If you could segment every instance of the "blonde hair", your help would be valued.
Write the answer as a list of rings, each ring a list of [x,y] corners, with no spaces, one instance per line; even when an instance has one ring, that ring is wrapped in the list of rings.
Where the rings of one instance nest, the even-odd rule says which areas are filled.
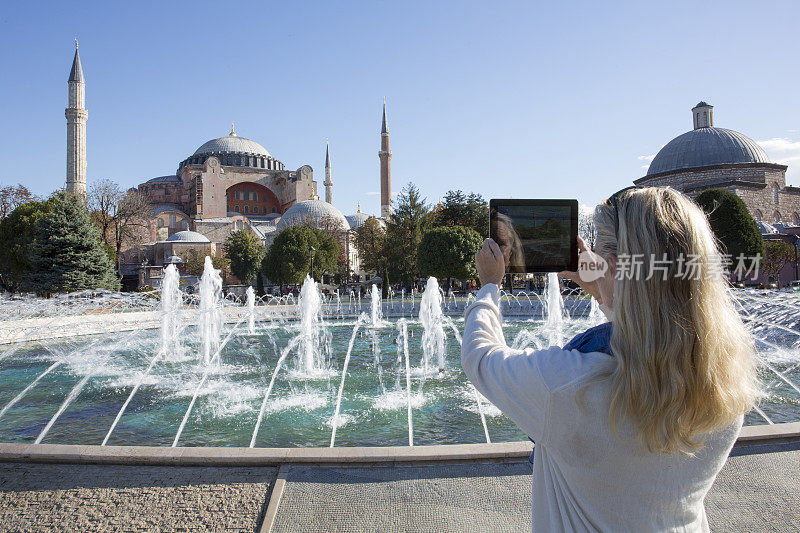
[[[617,211],[607,202],[597,207],[594,218],[597,230],[596,252],[605,257],[610,254],[632,258],[641,253],[641,272],[630,277],[618,274],[613,293],[613,326],[610,344],[617,365],[611,374],[611,398],[608,419],[615,434],[618,423],[625,415],[632,420],[642,441],[650,451],[691,453],[703,446],[701,435],[727,426],[752,407],[758,391],[753,342],[735,307],[727,282],[721,275],[714,275],[714,267],[719,265],[720,251],[705,215],[693,201],[671,188],[641,188],[632,191],[619,198]],[[679,268],[688,271],[685,259],[696,257],[700,275],[682,277]],[[652,268],[650,257],[656,258],[656,269]],[[658,265],[667,265],[665,277]],[[618,273],[623,265],[618,261]]]

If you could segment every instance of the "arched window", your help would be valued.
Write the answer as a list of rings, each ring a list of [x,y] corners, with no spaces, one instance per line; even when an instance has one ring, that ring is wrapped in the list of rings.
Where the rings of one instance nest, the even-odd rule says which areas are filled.
[[[259,212],[259,208],[258,206],[254,206],[253,211],[254,214],[258,214]]]
[[[781,216],[779,212],[777,211],[776,210],[773,216],[774,222],[777,223],[781,222]]]
[[[176,217],[174,214],[170,214],[169,217],[169,227],[172,228],[176,227]]]
[[[159,227],[159,228],[164,226],[164,222],[163,219],[159,218],[157,218],[157,227]]]
[[[755,217],[756,221],[762,221],[763,217],[763,214],[760,209],[759,211],[758,208],[755,213]]]
[[[250,207],[249,205],[245,205],[244,208],[244,212],[247,214],[251,213],[250,212]]]
[[[779,204],[779,188],[777,184],[773,184],[773,200],[776,205]]]
[[[242,212],[240,210],[240,206],[236,205],[238,206],[235,206],[234,211],[238,213]]]
[[[181,229],[184,230],[188,230],[188,221],[186,220],[182,220],[181,223]]]

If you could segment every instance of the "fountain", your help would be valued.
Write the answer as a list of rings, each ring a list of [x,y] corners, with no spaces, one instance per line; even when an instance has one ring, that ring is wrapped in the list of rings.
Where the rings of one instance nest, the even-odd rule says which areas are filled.
[[[381,327],[383,318],[382,307],[381,294],[376,284],[373,284],[371,290],[371,326],[374,328]]]
[[[297,371],[304,375],[311,376],[320,374],[324,369],[324,360],[320,350],[320,341],[321,319],[320,315],[322,302],[320,293],[316,282],[307,275],[302,286],[298,302],[300,317],[300,330],[299,353],[297,364]]]
[[[219,350],[222,325],[222,316],[220,304],[222,289],[222,281],[219,270],[215,269],[210,256],[205,256],[204,271],[201,277],[200,284],[200,324],[199,328],[203,346],[203,361],[205,365],[211,364],[211,354]]]
[[[73,336],[0,346],[0,441],[84,444],[285,446],[374,445],[378,446],[510,441],[524,439],[520,431],[470,385],[459,366],[463,305],[444,298],[436,278],[428,279],[417,311],[413,294],[400,293],[397,303],[401,315],[413,308],[419,318],[385,318],[381,313],[392,306],[381,300],[377,287],[370,288],[369,309],[360,315],[361,295],[350,292],[344,305],[336,298],[323,299],[315,282],[306,277],[298,298],[270,297],[265,304],[295,315],[261,322],[255,318],[258,300],[250,290],[242,300],[222,299],[219,275],[207,259],[198,297],[181,292],[176,268],[165,268],[160,300],[138,294],[123,295],[89,291],[64,299],[0,299],[0,328],[7,332],[35,320],[43,328],[57,328],[64,317],[101,316],[108,322],[108,332],[85,337],[77,327]],[[800,294],[733,290],[738,305],[756,340],[765,399],[746,416],[746,424],[787,422],[800,419],[800,311]],[[558,344],[605,319],[595,301],[578,291],[562,290],[554,276],[547,277],[543,296],[533,293],[503,294],[504,335],[514,349],[538,349]],[[390,334],[398,352],[390,365],[380,351]],[[117,328],[124,318],[142,315],[150,317],[120,334]]]
[[[564,342],[564,327],[565,309],[559,279],[555,273],[548,273],[544,293],[544,307],[543,311],[544,325],[544,329],[547,333],[548,337],[548,346],[561,346]]]
[[[424,374],[429,374],[430,370],[430,357],[435,355],[439,373],[443,372],[445,367],[445,337],[443,325],[442,297],[437,279],[429,276],[420,304],[419,319],[424,329],[421,342],[423,353],[422,368]]]
[[[248,331],[249,335],[255,335],[255,292],[251,285],[246,289],[246,304],[248,311]]]

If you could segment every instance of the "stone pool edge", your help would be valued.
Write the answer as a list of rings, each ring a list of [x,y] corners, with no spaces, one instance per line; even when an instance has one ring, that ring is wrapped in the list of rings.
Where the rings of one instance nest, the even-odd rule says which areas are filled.
[[[13,443],[0,443],[0,462],[26,462],[141,465],[208,466],[260,466],[303,463],[340,465],[351,463],[355,464],[460,461],[503,461],[524,459],[532,450],[531,442],[510,442],[512,443],[377,447],[293,448],[190,447],[109,446]],[[773,442],[777,440],[800,438],[800,421],[770,425],[746,426],[742,430],[735,445],[744,446]]]

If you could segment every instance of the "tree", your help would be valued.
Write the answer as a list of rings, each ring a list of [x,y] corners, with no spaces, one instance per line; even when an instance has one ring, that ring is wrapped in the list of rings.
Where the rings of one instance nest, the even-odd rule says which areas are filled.
[[[440,279],[447,279],[449,288],[451,278],[462,279],[473,279],[478,276],[474,266],[474,254],[482,247],[483,239],[479,233],[471,228],[460,226],[435,228],[425,233],[420,243],[417,258],[417,263],[421,274],[428,276],[434,276]]]
[[[362,269],[366,271],[371,271],[383,275],[387,265],[386,244],[386,230],[375,217],[370,217],[355,231],[354,244],[359,253],[359,258]]]
[[[280,232],[267,252],[262,263],[262,271],[268,279],[275,283],[284,284],[294,284],[301,283],[307,274],[310,274],[312,253],[311,247],[316,248],[313,253],[314,261],[314,278],[319,280],[324,272],[336,272],[340,253],[340,247],[338,241],[326,231],[306,226],[293,226]]]
[[[594,248],[597,236],[597,230],[594,221],[594,210],[586,206],[582,205],[579,210],[578,223],[578,233],[579,235],[590,249]]]
[[[119,185],[107,179],[102,179],[93,183],[89,191],[87,201],[93,217],[99,228],[104,241],[115,253],[115,257],[119,258],[123,245],[131,246],[139,243],[146,238],[149,232],[148,224],[151,207],[150,201],[146,195],[134,189],[123,191]]]
[[[15,186],[4,186],[0,187],[0,220],[6,217],[12,212],[21,205],[28,203],[34,200],[32,193],[22,183]]]
[[[101,288],[119,290],[119,282],[115,275],[114,267],[104,249],[98,229],[93,223],[81,200],[72,193],[62,191],[54,194],[52,208],[37,221],[35,237],[29,249],[30,271],[23,276],[23,288],[47,296],[57,292]]]
[[[465,226],[473,229],[484,238],[488,237],[489,227],[489,205],[480,194],[474,193],[466,194],[459,190],[452,190],[447,192],[436,211],[435,224],[439,226]]]
[[[31,201],[17,207],[7,216],[0,221],[0,277],[4,288],[13,291],[18,290],[23,279],[24,274],[32,269],[29,257],[29,251],[36,235],[36,226],[39,219],[49,212],[55,202],[51,199],[46,201]]]
[[[768,279],[774,276],[777,283],[780,283],[780,272],[786,264],[794,261],[795,255],[795,248],[789,243],[782,240],[771,240],[764,243],[765,254],[762,264],[762,270],[767,274]]]
[[[389,267],[389,274],[405,282],[412,282],[419,277],[419,272],[416,262],[418,247],[423,235],[424,223],[429,210],[419,191],[413,184],[409,183],[401,192],[393,213],[387,223],[386,240],[387,260]]]
[[[717,188],[704,191],[695,200],[706,213],[713,232],[724,248],[723,252],[731,255],[734,263],[742,253],[746,258],[753,258],[759,255],[764,256],[764,243],[758,226],[748,211],[742,199],[729,191]]]
[[[232,273],[244,284],[249,284],[256,277],[260,270],[263,259],[266,253],[266,249],[259,239],[249,229],[242,229],[231,234],[226,241],[226,254],[230,262],[230,268]]]

